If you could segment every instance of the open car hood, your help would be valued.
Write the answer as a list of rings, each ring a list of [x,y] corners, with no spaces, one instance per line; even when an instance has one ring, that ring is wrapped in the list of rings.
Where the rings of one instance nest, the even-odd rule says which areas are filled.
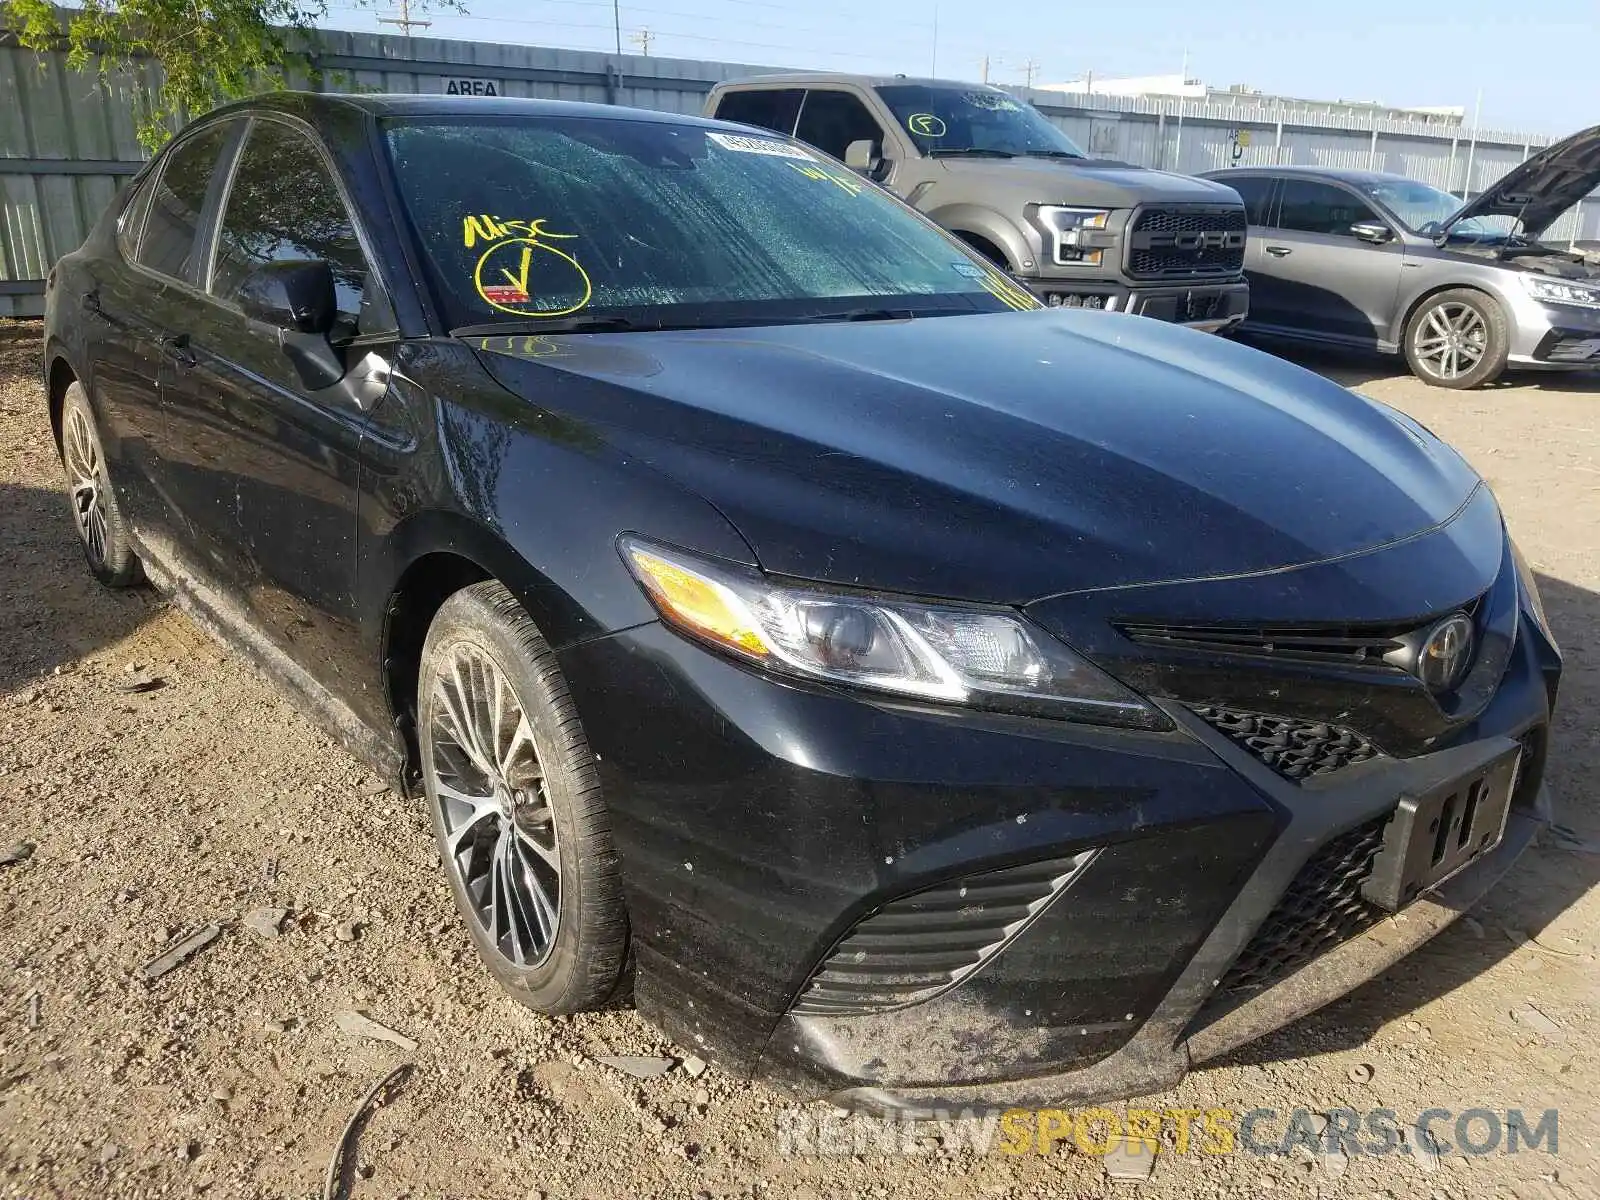
[[[1575,134],[1538,152],[1500,178],[1497,182],[1459,208],[1440,228],[1441,237],[1458,223],[1470,217],[1503,215],[1520,218],[1524,234],[1535,239],[1575,204],[1600,186],[1600,124]]]

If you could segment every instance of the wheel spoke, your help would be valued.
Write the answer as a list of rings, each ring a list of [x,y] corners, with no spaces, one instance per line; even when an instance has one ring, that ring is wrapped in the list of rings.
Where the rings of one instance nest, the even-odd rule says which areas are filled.
[[[542,778],[542,766],[539,762],[531,724],[526,716],[519,713],[519,720],[499,764],[502,774],[509,779],[518,778],[515,771],[518,753],[524,745],[528,747],[532,761],[533,773],[532,778],[536,780]]]
[[[1440,338],[1448,338],[1451,331],[1448,320],[1440,309],[1434,309],[1429,314],[1427,322],[1428,327]]]
[[[501,813],[492,796],[477,796],[457,790],[435,780],[435,789],[440,801],[445,807],[447,833],[447,853],[452,857],[458,856],[464,841],[482,832],[486,823],[497,820]],[[456,815],[451,813],[452,805],[457,809]]]

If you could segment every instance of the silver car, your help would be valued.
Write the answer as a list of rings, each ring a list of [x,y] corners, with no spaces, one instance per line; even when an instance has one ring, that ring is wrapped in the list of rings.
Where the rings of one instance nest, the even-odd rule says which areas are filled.
[[[1600,183],[1600,126],[1542,150],[1467,203],[1428,185],[1397,175],[1312,167],[1236,168],[1206,175],[1238,190],[1250,216],[1245,268],[1252,292],[1245,332],[1404,354],[1413,374],[1436,386],[1463,389],[1490,383],[1510,364],[1551,368],[1600,367],[1600,270],[1581,254],[1539,242],[1540,235]]]

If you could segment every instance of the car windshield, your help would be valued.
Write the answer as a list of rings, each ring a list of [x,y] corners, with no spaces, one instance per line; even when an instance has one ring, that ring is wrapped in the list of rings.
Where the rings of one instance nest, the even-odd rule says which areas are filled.
[[[878,93],[924,154],[935,156],[970,154],[977,155],[1084,158],[1084,152],[1039,112],[998,89],[986,86],[958,87],[901,84],[878,86]]]
[[[628,118],[488,115],[480,117],[387,121],[385,135],[402,199],[452,329],[510,323],[550,329],[643,329],[986,312],[1038,307],[1027,292],[855,173],[791,141],[712,127]]]
[[[1417,181],[1405,179],[1379,179],[1357,182],[1357,188],[1392,212],[1411,232],[1424,236],[1435,236],[1446,220],[1463,205],[1463,201],[1454,195]],[[1480,216],[1466,219],[1451,227],[1451,237],[1477,241],[1506,241],[1514,233],[1516,218],[1504,216]]]

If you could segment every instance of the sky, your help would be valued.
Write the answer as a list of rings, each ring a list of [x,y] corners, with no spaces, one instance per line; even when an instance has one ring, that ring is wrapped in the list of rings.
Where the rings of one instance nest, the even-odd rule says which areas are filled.
[[[986,55],[992,82],[1024,83],[1032,64],[1034,82],[1056,82],[1094,75],[1176,74],[1187,65],[1189,75],[1219,88],[1241,83],[1271,93],[1314,99],[1360,99],[1407,106],[1462,105],[1470,122],[1481,89],[1481,128],[1561,135],[1600,121],[1600,72],[1592,67],[1600,47],[1600,0],[1454,0],[1438,3],[1327,5],[1240,0],[1206,4],[1187,0],[1128,0],[1094,3],[1024,0],[619,0],[624,49],[637,54],[643,30],[648,30],[651,55],[863,72],[898,72],[978,79]],[[465,14],[413,0],[413,16],[433,21],[416,35],[613,51],[613,0],[464,0]],[[369,7],[331,0],[327,27],[396,33],[376,18],[398,14],[400,0],[373,0]]]

